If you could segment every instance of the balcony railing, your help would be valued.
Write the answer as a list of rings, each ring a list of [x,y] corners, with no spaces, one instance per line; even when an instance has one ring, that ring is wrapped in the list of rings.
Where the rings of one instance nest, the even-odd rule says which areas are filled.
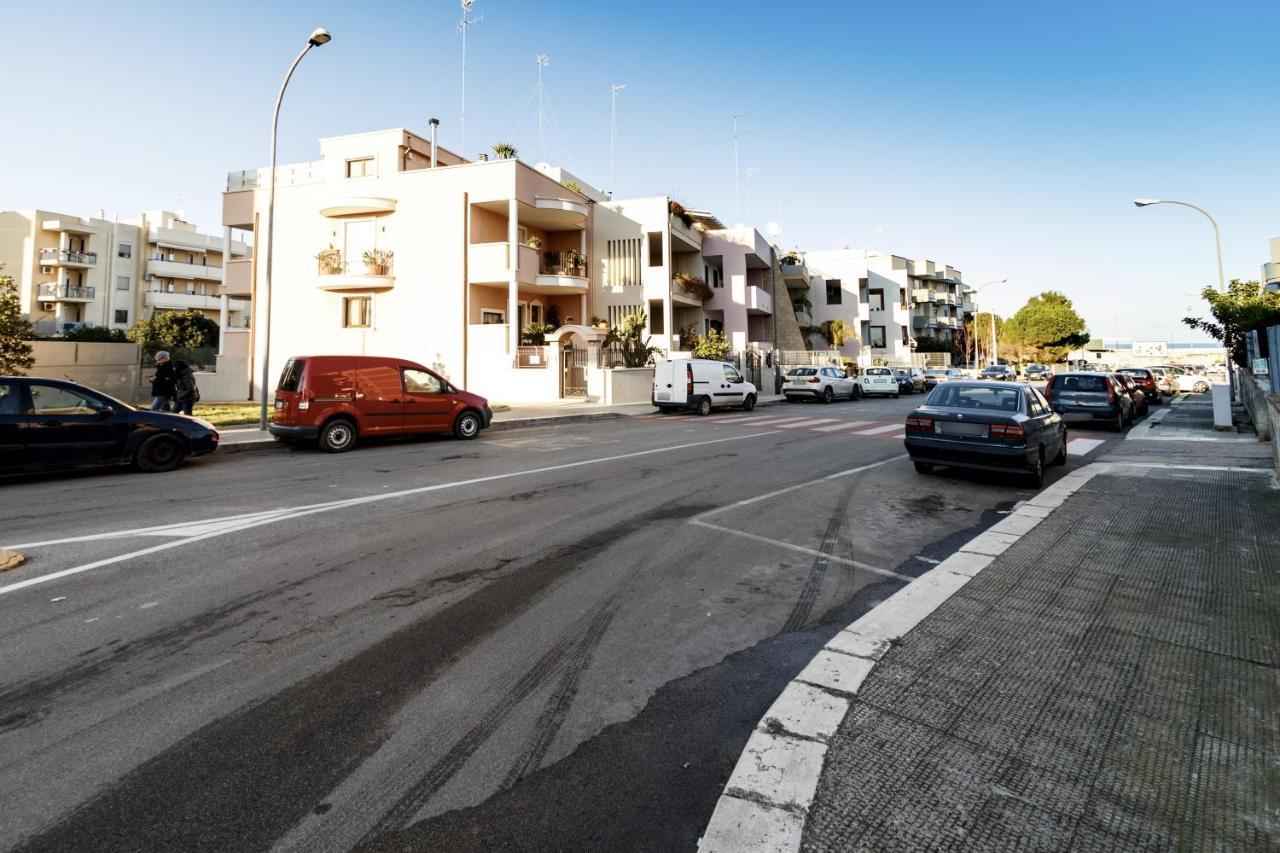
[[[585,256],[576,257],[579,253],[557,250],[544,250],[539,252],[539,275],[586,277],[587,264]]]
[[[517,351],[516,364],[517,368],[529,368],[542,369],[547,367],[548,348],[544,346],[518,346]]]
[[[81,328],[91,328],[95,325],[90,322],[59,321],[54,318],[45,318],[34,322],[32,326],[36,335],[44,337],[65,334]]]
[[[335,261],[318,261],[318,274],[322,276],[335,275],[376,276],[391,276],[393,264],[389,259],[386,263],[378,264],[371,264],[358,259],[354,260],[342,258]]]
[[[45,300],[91,300],[95,298],[96,291],[94,287],[76,286],[66,284],[46,283],[39,286],[39,298]]]
[[[70,263],[81,264],[91,266],[96,264],[97,258],[97,253],[84,251],[78,252],[61,249],[43,249],[40,256],[42,264]]]

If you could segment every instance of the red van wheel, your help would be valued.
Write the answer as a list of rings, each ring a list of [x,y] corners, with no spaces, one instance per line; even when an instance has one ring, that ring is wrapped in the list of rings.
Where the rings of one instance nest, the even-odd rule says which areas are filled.
[[[335,418],[324,425],[319,435],[318,442],[320,449],[326,452],[335,453],[345,452],[355,445],[357,438],[356,426],[348,420],[341,418]]]
[[[456,438],[464,440],[474,439],[479,434],[481,427],[481,421],[479,415],[472,411],[465,411],[456,418],[453,431]]]

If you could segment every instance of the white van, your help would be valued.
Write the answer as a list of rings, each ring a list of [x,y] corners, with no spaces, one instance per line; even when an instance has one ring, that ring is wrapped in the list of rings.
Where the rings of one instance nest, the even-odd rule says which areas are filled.
[[[700,415],[708,415],[714,407],[740,407],[749,412],[756,406],[758,389],[745,379],[733,365],[717,361],[702,359],[668,359],[656,362],[652,404],[664,413],[693,408]]]

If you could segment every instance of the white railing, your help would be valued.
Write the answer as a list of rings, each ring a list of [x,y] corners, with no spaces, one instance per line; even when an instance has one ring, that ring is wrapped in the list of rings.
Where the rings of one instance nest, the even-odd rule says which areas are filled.
[[[323,181],[323,161],[311,161],[301,163],[281,165],[276,167],[276,187],[298,184]],[[229,172],[227,179],[227,191],[232,192],[259,188],[265,184],[269,168],[262,168]]]

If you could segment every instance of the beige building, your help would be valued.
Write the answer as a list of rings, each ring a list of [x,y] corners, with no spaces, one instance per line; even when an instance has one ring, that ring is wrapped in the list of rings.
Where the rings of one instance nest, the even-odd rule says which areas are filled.
[[[61,335],[84,326],[126,329],[138,319],[163,311],[198,309],[227,329],[246,329],[250,312],[247,298],[227,295],[222,288],[224,256],[247,257],[247,244],[232,240],[229,231],[221,237],[200,234],[196,227],[168,211],[151,211],[127,221],[73,216],[40,209],[0,212],[0,260],[18,285],[22,307],[41,336]]]
[[[1262,264],[1260,280],[1265,291],[1275,291],[1280,290],[1280,236],[1269,240],[1271,260]]]

